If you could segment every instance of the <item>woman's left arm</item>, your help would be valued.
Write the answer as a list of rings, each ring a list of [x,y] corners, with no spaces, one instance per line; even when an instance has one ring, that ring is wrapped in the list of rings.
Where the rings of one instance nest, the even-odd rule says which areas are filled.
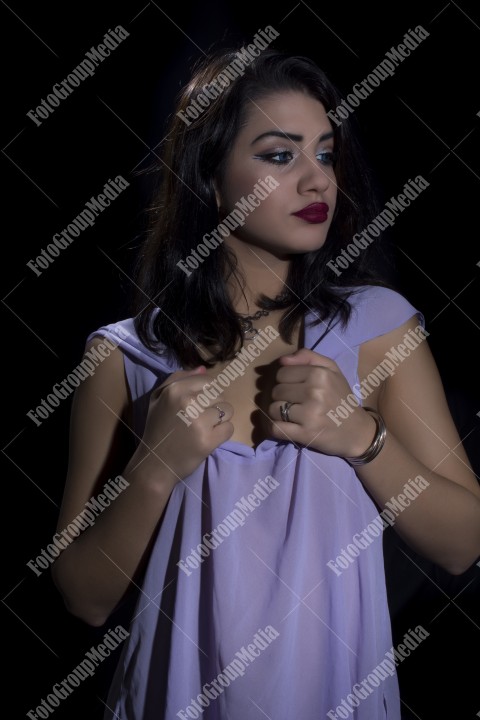
[[[429,484],[394,520],[397,531],[413,549],[455,575],[466,571],[480,555],[480,487],[471,467],[450,413],[441,379],[434,359],[426,341],[419,344],[396,368],[394,374],[384,380],[374,404],[384,419],[387,429],[387,435],[384,447],[375,459],[366,465],[354,467],[358,477],[379,506],[383,509],[387,502],[401,494],[407,481],[421,475]],[[363,344],[359,352],[359,379],[363,379],[386,358],[387,353],[402,342],[407,331],[417,326],[417,319],[413,318],[399,328]],[[368,406],[373,405],[368,397],[364,404]]]

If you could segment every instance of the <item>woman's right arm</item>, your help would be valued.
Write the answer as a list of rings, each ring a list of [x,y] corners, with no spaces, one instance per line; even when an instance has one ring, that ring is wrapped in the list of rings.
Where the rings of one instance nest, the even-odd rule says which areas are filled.
[[[191,430],[175,417],[174,408],[182,404],[186,396],[206,381],[204,370],[180,371],[167,379],[171,383],[161,395],[158,389],[152,393],[144,438],[131,457],[125,456],[125,447],[130,444],[125,422],[130,406],[123,355],[119,347],[115,349],[77,389],[73,400],[71,416],[68,471],[58,526],[59,533],[85,508],[85,503],[99,492],[108,479],[121,475],[130,483],[97,517],[93,525],[85,530],[62,551],[52,567],[53,578],[70,612],[91,625],[98,626],[104,624],[126,592],[149,551],[152,538],[175,484],[195,469],[210,452],[233,432],[233,426],[227,422],[207,433],[206,417],[190,433],[186,444],[184,435]],[[102,338],[95,338],[90,345],[100,343]],[[185,458],[185,446],[192,450]]]

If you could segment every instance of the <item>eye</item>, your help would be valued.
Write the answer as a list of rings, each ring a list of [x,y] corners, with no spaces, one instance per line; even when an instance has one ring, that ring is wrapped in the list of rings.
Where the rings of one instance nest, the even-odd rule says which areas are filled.
[[[329,150],[325,150],[317,153],[317,157],[323,165],[334,166],[336,159],[336,155],[334,151]]]
[[[273,152],[255,156],[255,158],[260,160],[266,162],[277,165],[282,165],[286,164],[291,161],[293,157],[293,153],[291,151],[283,150],[281,151]]]

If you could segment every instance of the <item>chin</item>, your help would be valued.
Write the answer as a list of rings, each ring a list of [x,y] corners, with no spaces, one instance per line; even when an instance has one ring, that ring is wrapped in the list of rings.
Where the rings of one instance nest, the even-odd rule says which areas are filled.
[[[268,240],[256,238],[243,238],[243,241],[253,249],[257,248],[267,252],[282,260],[287,259],[292,255],[304,254],[318,250],[322,248],[327,240],[324,234],[322,237],[307,237],[303,233],[303,237],[291,232],[288,237],[281,238],[279,243],[278,238],[269,242]]]
[[[324,237],[320,239],[313,239],[308,241],[304,239],[300,240],[294,244],[290,242],[288,252],[292,254],[307,253],[316,251],[322,248],[325,244],[326,240]]]

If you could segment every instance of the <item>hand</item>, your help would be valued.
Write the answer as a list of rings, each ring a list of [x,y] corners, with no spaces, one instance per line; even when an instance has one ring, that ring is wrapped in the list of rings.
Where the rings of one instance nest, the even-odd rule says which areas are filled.
[[[202,411],[195,420],[184,413],[185,409],[203,390],[204,385],[212,379],[206,372],[206,368],[202,365],[192,370],[182,370],[171,374],[162,385],[152,391],[150,399],[144,434],[137,453],[151,466],[158,467],[158,463],[179,480],[191,474],[215,448],[228,440],[233,433],[234,427],[230,421],[233,415],[233,406],[229,403],[221,401],[221,396],[216,399],[209,400],[210,405],[204,408],[197,404]],[[216,404],[225,414],[220,423]],[[183,413],[181,418],[177,413]]]
[[[276,383],[272,392],[272,402],[268,410],[271,419],[270,434],[277,439],[291,441],[314,449],[327,454],[342,457],[355,457],[361,455],[369,446],[375,434],[376,425],[373,417],[361,407],[356,407],[349,416],[338,425],[327,413],[335,410],[352,391],[345,377],[333,360],[310,350],[303,348],[290,355],[283,356],[278,360],[281,366],[276,375]],[[280,408],[288,401],[294,404],[289,409],[290,422],[282,422]]]

